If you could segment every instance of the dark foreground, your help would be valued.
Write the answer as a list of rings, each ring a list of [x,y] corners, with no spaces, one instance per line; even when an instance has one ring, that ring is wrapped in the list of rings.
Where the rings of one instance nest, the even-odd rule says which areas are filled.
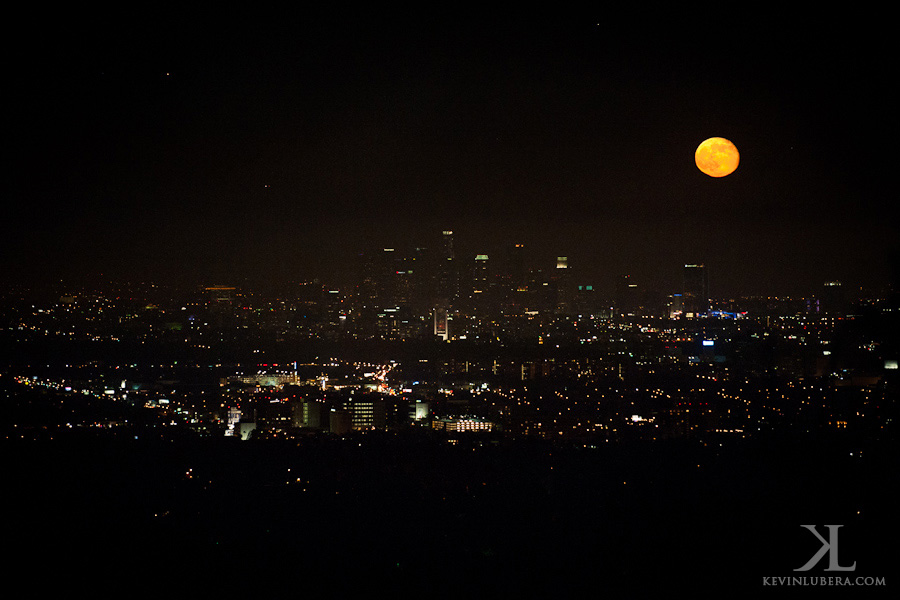
[[[884,594],[895,585],[898,467],[893,443],[847,436],[797,435],[748,440],[707,440],[590,447],[558,447],[545,442],[462,443],[456,446],[424,434],[374,434],[286,443],[199,439],[151,440],[78,434],[65,439],[4,442],[2,454],[6,520],[7,572],[36,594],[84,590],[102,598],[154,594],[337,596],[390,593],[404,597],[489,597],[600,598],[609,594],[686,593],[732,597],[833,593],[834,589],[763,587],[763,577],[849,575],[825,572],[827,557],[807,573],[795,573],[822,545],[802,525],[840,524],[840,565],[857,564],[854,576],[886,577],[887,588],[866,588],[866,594]]]

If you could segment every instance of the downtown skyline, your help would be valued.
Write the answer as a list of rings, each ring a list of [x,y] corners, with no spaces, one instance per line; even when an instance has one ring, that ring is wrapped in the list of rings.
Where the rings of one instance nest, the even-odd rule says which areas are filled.
[[[3,41],[6,174],[0,186],[5,208],[0,224],[0,440],[11,509],[9,569],[36,593],[88,589],[103,597],[141,593],[359,596],[569,597],[762,594],[817,556],[825,524],[841,525],[840,565],[858,564],[853,581],[877,591],[895,583],[891,541],[897,537],[900,242],[892,147],[897,119],[893,101],[894,37],[887,19],[858,10],[790,12],[746,5],[720,6],[696,16],[687,7],[519,7],[468,14],[459,6],[299,8],[258,19],[245,6],[235,19],[219,6],[196,13],[154,5],[91,13],[89,6],[13,13]],[[697,145],[711,137],[727,138],[741,153],[738,168],[725,177],[709,177],[694,164]],[[803,576],[830,578],[824,559]]]
[[[276,282],[350,276],[345,271],[358,253],[377,246],[426,245],[437,230],[453,229],[466,252],[494,255],[519,242],[539,257],[568,256],[584,279],[611,293],[623,273],[664,291],[677,289],[683,264],[705,263],[713,274],[714,294],[806,295],[832,279],[854,288],[883,289],[897,282],[898,248],[886,146],[894,126],[885,91],[883,37],[836,36],[837,22],[815,29],[801,22],[767,23],[764,29],[729,21],[681,29],[576,15],[545,20],[393,18],[343,15],[297,21],[284,27],[171,25],[160,33],[152,19],[127,29],[71,31],[48,23],[39,46],[10,44],[12,170],[3,187],[11,206],[3,228],[4,280],[109,277],[203,282],[261,278]],[[692,152],[711,135],[732,139],[741,153],[740,167],[726,178],[713,179],[696,170]]]

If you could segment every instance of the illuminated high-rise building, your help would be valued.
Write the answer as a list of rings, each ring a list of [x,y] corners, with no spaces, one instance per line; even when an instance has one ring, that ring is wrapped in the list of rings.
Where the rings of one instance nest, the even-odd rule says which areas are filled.
[[[685,317],[695,317],[707,313],[709,309],[709,293],[708,274],[706,268],[703,264],[686,264],[683,273],[683,291],[682,295],[683,309],[683,313]]]
[[[234,296],[236,288],[227,286],[211,286],[204,288],[209,298],[209,309],[211,322],[217,327],[222,327],[233,323],[234,313]]]
[[[510,254],[510,263],[509,267],[510,275],[510,286],[512,291],[523,292],[528,289],[528,272],[526,263],[525,250],[524,244],[515,244]]]
[[[300,411],[299,418],[295,419],[295,427],[321,428],[323,424],[324,403],[314,400],[307,400],[300,403]]]
[[[633,315],[637,313],[639,305],[639,290],[637,284],[632,280],[630,275],[624,275],[619,278],[616,286],[615,297],[616,313],[623,315]]]
[[[676,293],[669,296],[667,306],[668,310],[666,315],[670,318],[680,317],[683,313],[683,295],[679,293]]]
[[[210,305],[231,305],[236,288],[227,286],[212,286],[204,288],[209,297]]]
[[[485,254],[480,254],[475,257],[473,276],[473,295],[478,296],[476,295],[487,293],[489,284],[488,269],[489,256]]]
[[[502,272],[495,274],[502,310],[508,314],[521,313],[527,304],[528,292],[528,271],[526,261],[524,244],[516,244],[508,248],[506,255],[505,268]]]
[[[434,311],[434,335],[439,338],[445,341],[449,338],[449,326],[447,309],[442,307],[437,307]]]
[[[416,246],[406,262],[406,271],[410,284],[410,305],[414,315],[419,316],[429,315],[434,306],[433,304],[436,293],[437,278],[432,253],[427,247]]]
[[[600,307],[598,302],[598,298],[593,285],[578,285],[574,291],[573,296],[573,310],[575,314],[582,315],[597,315],[601,313]]]
[[[573,292],[571,278],[571,274],[568,263],[568,258],[560,255],[557,259],[556,272],[555,276],[557,297],[556,302],[556,310],[557,314],[571,314],[573,303]]]
[[[386,406],[384,400],[373,396],[366,396],[362,397],[352,398],[343,403],[343,410],[350,414],[350,425],[353,430],[360,430],[381,429],[385,428],[386,418]]]
[[[821,295],[821,309],[824,314],[843,316],[847,311],[848,305],[842,285],[840,281],[830,281],[825,283]]]
[[[430,416],[429,403],[417,399],[415,402],[410,404],[409,408],[408,419],[410,421],[425,421]]]
[[[401,274],[405,275],[405,271],[402,267],[402,255],[393,248],[384,248],[379,257],[380,259],[377,264],[376,286],[378,303],[379,308],[394,307],[402,303],[401,297],[405,291],[401,289]]]
[[[458,269],[456,264],[453,237],[453,232],[445,229],[442,233],[442,241],[438,258],[437,279],[437,303],[448,308],[455,303],[459,294],[459,282]]]

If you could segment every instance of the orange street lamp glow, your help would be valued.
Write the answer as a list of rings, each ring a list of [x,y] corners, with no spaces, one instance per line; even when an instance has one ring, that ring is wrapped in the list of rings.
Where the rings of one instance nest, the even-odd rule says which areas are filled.
[[[698,147],[695,153],[695,162],[700,171],[712,177],[724,177],[735,171],[739,163],[739,154],[737,149],[731,141],[720,137],[713,137],[702,142]]]

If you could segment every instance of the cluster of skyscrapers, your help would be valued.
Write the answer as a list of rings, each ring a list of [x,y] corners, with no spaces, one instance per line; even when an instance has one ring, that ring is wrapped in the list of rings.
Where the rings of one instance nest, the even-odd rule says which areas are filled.
[[[461,255],[457,252],[452,231],[444,230],[436,249],[417,247],[405,252],[393,247],[360,253],[359,280],[351,299],[335,291],[329,310],[333,321],[343,319],[361,331],[372,335],[402,338],[417,337],[425,330],[444,339],[477,329],[486,322],[493,323],[511,318],[577,316],[611,317],[616,314],[666,317],[681,316],[690,318],[704,314],[710,309],[707,268],[701,264],[684,265],[683,289],[671,295],[640,289],[627,275],[620,278],[613,298],[602,298],[593,285],[575,281],[568,256],[560,256],[545,266],[535,266],[529,263],[524,244],[514,244],[499,256],[481,253]]]
[[[353,299],[345,307],[345,317],[363,331],[390,337],[413,337],[425,328],[432,334],[445,339],[478,328],[478,324],[510,318],[543,315],[600,314],[603,306],[592,285],[574,285],[567,257],[557,257],[555,267],[540,268],[529,265],[524,244],[515,244],[500,257],[483,253],[461,256],[455,247],[453,231],[444,230],[436,251],[420,246],[404,253],[395,248],[386,248],[360,254],[360,275]]]

